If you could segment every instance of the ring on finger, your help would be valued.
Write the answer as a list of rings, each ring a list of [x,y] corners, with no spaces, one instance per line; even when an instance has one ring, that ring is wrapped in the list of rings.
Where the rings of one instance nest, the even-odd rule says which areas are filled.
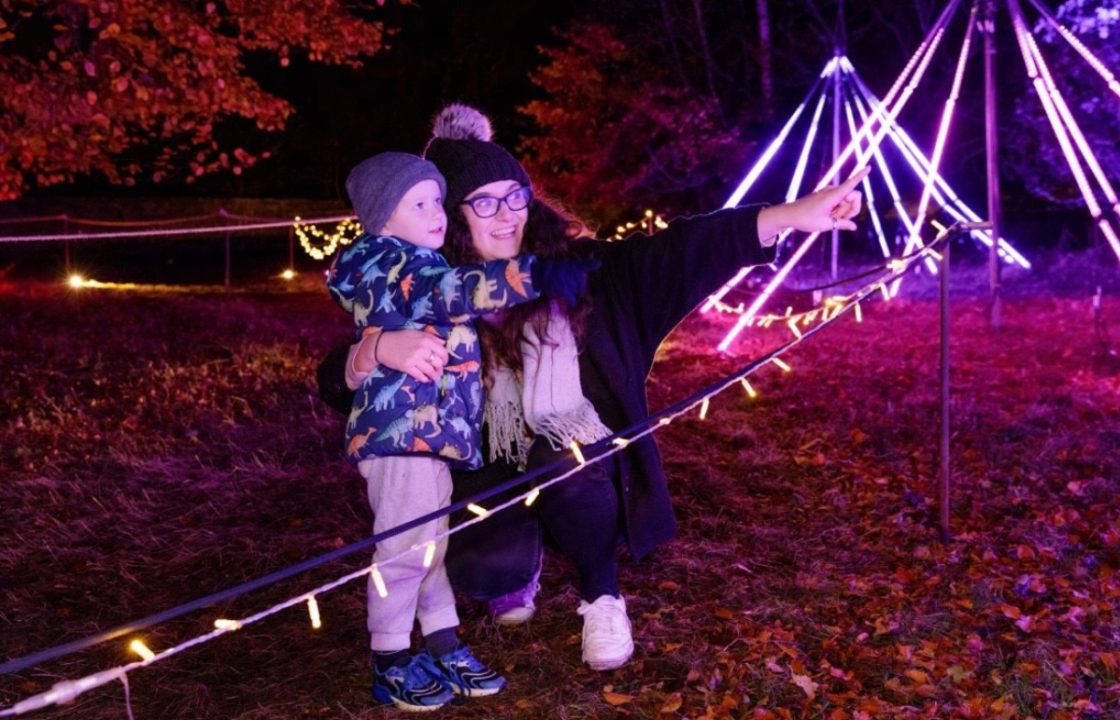
[[[437,357],[434,352],[433,352],[428,355],[427,361],[431,364],[435,364],[437,360]]]

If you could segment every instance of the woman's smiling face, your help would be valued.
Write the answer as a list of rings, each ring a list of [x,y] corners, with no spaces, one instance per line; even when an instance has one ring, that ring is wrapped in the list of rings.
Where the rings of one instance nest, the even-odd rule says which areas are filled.
[[[528,207],[518,210],[511,210],[506,202],[499,202],[498,211],[493,217],[480,218],[469,205],[461,205],[460,209],[464,216],[470,232],[473,247],[483,261],[512,258],[521,251],[524,230],[528,217]],[[522,186],[516,180],[501,180],[478,187],[465,198],[469,200],[484,196],[501,199]]]

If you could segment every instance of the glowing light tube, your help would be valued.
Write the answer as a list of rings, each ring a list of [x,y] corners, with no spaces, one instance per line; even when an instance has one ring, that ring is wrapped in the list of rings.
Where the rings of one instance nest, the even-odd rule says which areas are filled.
[[[1120,83],[1110,70],[1069,30],[1058,22],[1056,18],[1042,5],[1036,0],[1030,0],[1031,4],[1039,11],[1042,16],[1081,56],[1106,82],[1110,91],[1120,98]]]
[[[872,154],[889,193],[892,197],[893,205],[901,220],[908,229],[912,226],[889,169],[878,148]],[[875,225],[884,257],[890,257],[890,249],[876,209],[869,179],[865,179],[863,184],[864,190],[868,198],[868,204],[873,222]],[[851,96],[845,100],[845,109],[850,132],[853,136],[857,133],[854,117],[852,113],[852,100],[855,99],[854,90],[849,89]],[[866,155],[859,153],[859,161],[861,165],[865,163]],[[860,105],[861,116],[866,120],[866,115]]]
[[[785,201],[790,202],[797,198],[812,145],[816,137],[820,119],[825,102],[828,97],[828,93],[822,92],[820,96],[804,142],[799,157],[796,167],[786,194]]]
[[[871,120],[864,124],[837,158],[816,186],[818,190],[828,185],[851,156],[859,141],[870,132],[875,122],[880,122],[880,128],[874,135],[868,146],[873,150],[878,148],[884,135],[913,94],[924,75],[944,35],[945,26],[952,13],[960,4],[960,0],[952,0],[946,8],[930,32],[928,43],[923,43],[925,53],[914,68],[913,73],[901,91],[897,100],[893,97],[902,83],[903,75],[897,80],[880,107],[876,108]],[[886,117],[881,116],[885,107]],[[913,65],[908,63],[907,70]]]
[[[1091,147],[1084,137],[1079,125],[1073,117],[1064,98],[1052,77],[1033,36],[1027,35],[1026,40],[1036,62],[1041,76],[1050,93],[1056,109],[1066,126],[1070,136],[1099,185],[1106,199],[1113,207],[1116,212],[1120,213],[1117,209],[1118,201],[1116,192],[1103,171]]]
[[[912,94],[923,76],[944,33],[944,26],[952,10],[959,6],[959,0],[952,0],[931,32],[932,39],[928,43],[925,56],[918,62],[911,79],[892,108],[886,114],[888,119],[881,121],[881,127],[869,144],[871,151],[877,149],[887,131]],[[717,347],[722,353],[754,317],[796,264],[806,253],[820,233],[810,234],[798,249],[778,272],[755,301],[739,319]],[[814,188],[818,190],[828,185],[851,155],[863,136],[867,133],[878,118],[878,110],[875,116],[860,129],[856,136],[851,139],[843,151]],[[789,235],[788,231],[779,236],[779,242]],[[901,76],[892,91],[901,84]]]
[[[774,140],[725,203],[724,208],[735,207],[742,199],[784,142],[790,131],[795,124],[808,103],[822,83],[824,78],[836,70],[836,61],[834,57],[826,66],[807,96],[797,108]]]
[[[892,141],[919,178],[924,180],[930,169],[929,160],[913,140],[900,125],[893,123],[890,132]],[[945,179],[934,172],[935,184],[934,197],[954,219],[962,221],[981,222],[982,218],[957,196]],[[1028,270],[1031,266],[1029,261],[1004,239],[1000,237],[998,249],[1002,258],[1007,262],[1014,262]],[[850,65],[848,71],[855,82],[855,86],[873,108],[880,104],[878,100]],[[989,248],[992,243],[991,232],[986,230],[973,230],[969,233],[977,240]],[[857,94],[853,93],[857,108],[863,116],[866,112]],[[945,198],[938,194],[937,188],[944,192]]]
[[[811,233],[794,253],[787,262],[775,275],[764,292],[759,295],[752,304],[738,319],[733,327],[718,345],[717,350],[724,353],[735,338],[751,321],[776,288],[780,285],[812,245],[820,233]]]
[[[974,29],[977,7],[975,4],[971,11],[965,35],[959,56],[949,96],[943,109],[939,127],[930,161],[931,171],[925,181],[918,209],[914,232],[909,236],[903,254],[909,254],[915,246],[924,246],[920,236],[928,211],[930,197],[935,183],[933,177],[939,174],[940,163],[959,94]],[[932,267],[932,260],[927,259],[927,265]]]
[[[1090,212],[1097,221],[1116,255],[1120,259],[1120,244],[1109,222],[1101,216],[1101,209],[1071,141],[1069,136],[1075,134],[1075,142],[1079,139],[1078,147],[1088,162],[1096,163],[1095,158],[1076,125],[1050,75],[1044,61],[1027,28],[1023,18],[1021,8],[1016,0],[1009,0],[1009,5],[1016,34],[1028,73],[1050,121],[1056,137]],[[1106,192],[1111,191],[1111,186],[1105,181]],[[1069,135],[1065,123],[1069,124]],[[1059,107],[1065,109],[1064,115]]]
[[[701,313],[706,313],[719,304],[729,291],[743,281],[746,277],[756,266],[742,267],[741,269],[715,293],[710,296],[701,307]]]
[[[1101,209],[1085,175],[1083,169],[1056,108],[1036,65],[1027,40],[1029,33],[1021,21],[1022,17],[1012,10],[1012,18],[1015,28],[1015,32],[1028,73],[1037,95],[1042,103],[1055,135],[1077,184],[1094,218],[1100,217]],[[1010,7],[1015,8],[1015,3],[1009,2]]]

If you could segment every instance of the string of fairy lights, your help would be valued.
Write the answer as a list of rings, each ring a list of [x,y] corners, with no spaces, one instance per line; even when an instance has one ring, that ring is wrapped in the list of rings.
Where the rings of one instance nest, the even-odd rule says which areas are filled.
[[[615,234],[608,238],[610,242],[621,240],[625,238],[636,231],[640,231],[650,234],[668,227],[668,223],[664,219],[659,213],[655,213],[652,209],[646,209],[641,218],[635,221],[628,221],[617,226]]]
[[[293,223],[293,228],[303,250],[315,260],[323,260],[332,256],[339,247],[351,244],[362,232],[362,226],[354,217],[346,218],[338,222],[333,232],[319,229],[314,221],[306,222],[302,221],[300,217],[296,216]]]
[[[319,598],[342,585],[367,577],[381,597],[389,595],[380,568],[414,552],[423,552],[423,566],[430,567],[438,541],[518,504],[531,506],[542,491],[582,470],[588,464],[600,462],[685,415],[697,411],[699,420],[706,420],[713,398],[732,386],[740,386],[750,400],[759,396],[747,378],[771,364],[787,374],[793,369],[781,356],[852,310],[858,323],[862,321],[861,303],[877,295],[888,301],[903,276],[919,261],[940,257],[936,249],[957,231],[974,229],[959,223],[943,231],[928,244],[908,256],[896,259],[881,268],[881,273],[855,293],[826,297],[821,305],[810,312],[758,319],[758,323],[786,321],[794,337],[719,381],[635,425],[590,445],[570,444],[571,454],[548,466],[528,473],[479,495],[404,524],[360,543],[363,547],[410,528],[431,521],[464,507],[474,516],[436,535],[429,541],[378,563],[370,564],[243,618],[217,618],[212,630],[165,649],[155,652],[141,638],[133,637],[126,647],[140,659],[73,680],[64,680],[1,711],[0,717],[10,717],[72,700],[90,690],[118,680],[127,685],[128,674],[255,623],[290,608],[304,605],[312,629],[323,626]],[[507,501],[489,508],[479,504],[491,496],[529,483],[536,478],[560,470],[564,471],[519,493]],[[17,660],[4,664],[7,673],[31,665]],[[35,654],[34,659],[59,656],[48,651]],[[300,564],[300,570],[315,566],[312,561]],[[338,556],[337,551],[322,558],[332,560]]]

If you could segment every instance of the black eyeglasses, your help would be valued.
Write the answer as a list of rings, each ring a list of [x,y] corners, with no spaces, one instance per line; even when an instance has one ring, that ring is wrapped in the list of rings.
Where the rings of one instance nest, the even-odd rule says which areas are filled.
[[[527,186],[515,189],[501,198],[485,195],[463,201],[462,204],[469,205],[477,217],[483,219],[493,217],[498,213],[501,203],[505,203],[509,211],[517,211],[527,208],[532,198],[532,188]]]

